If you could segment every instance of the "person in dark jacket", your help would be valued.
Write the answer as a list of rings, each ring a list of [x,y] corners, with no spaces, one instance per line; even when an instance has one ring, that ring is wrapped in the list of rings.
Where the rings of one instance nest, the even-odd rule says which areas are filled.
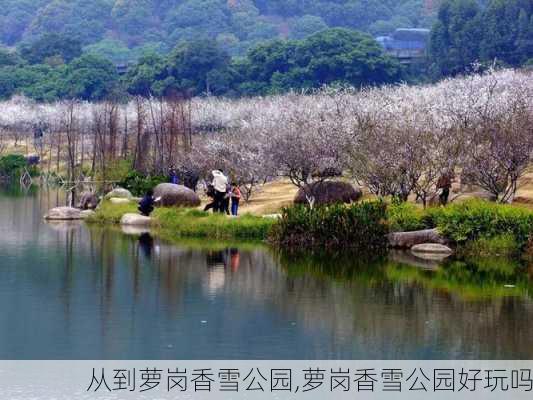
[[[150,215],[154,209],[154,204],[155,200],[153,196],[153,190],[149,189],[146,193],[144,197],[140,201],[138,209],[141,214],[145,216],[150,216]]]
[[[449,171],[445,171],[439,178],[437,182],[437,188],[440,192],[439,197],[440,205],[445,206],[448,202],[450,191],[452,184],[453,176],[453,172]]]
[[[206,189],[206,196],[210,198],[211,200],[211,202],[207,204],[204,208],[205,213],[206,212],[212,209],[214,210],[216,201],[215,200],[215,190],[212,184],[210,183],[208,183]]]

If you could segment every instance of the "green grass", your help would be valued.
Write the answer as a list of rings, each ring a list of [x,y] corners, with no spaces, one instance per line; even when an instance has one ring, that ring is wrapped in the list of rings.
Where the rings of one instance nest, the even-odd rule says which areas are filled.
[[[275,220],[249,215],[234,218],[223,215],[208,213],[195,209],[173,208],[159,208],[153,212],[153,227],[167,238],[211,238],[221,240],[263,240],[275,238],[274,243],[290,242],[297,247],[309,247],[309,241],[319,247],[345,247],[346,243],[362,248],[384,245],[379,239],[387,231],[408,231],[435,227],[445,236],[464,249],[466,253],[475,256],[510,256],[525,250],[529,237],[533,237],[533,211],[523,208],[474,200],[468,202],[423,210],[415,205],[406,203],[389,205],[385,214],[383,205],[368,202],[349,207],[339,206],[309,210],[305,208],[292,207],[284,210],[284,216],[277,224]],[[119,223],[124,213],[137,213],[137,204],[113,204],[105,200],[95,214],[87,221],[93,223]]]
[[[467,241],[460,249],[461,255],[468,257],[514,257],[520,254],[520,249],[514,235],[508,233],[488,238],[482,237],[471,241]]]
[[[107,200],[103,200],[96,211],[97,212],[86,220],[90,223],[103,224],[118,224],[124,214],[131,213],[138,213],[137,209],[138,205],[134,202],[132,202],[125,204],[113,204]]]
[[[176,237],[201,237],[217,239],[245,239],[266,240],[274,222],[270,219],[250,215],[246,214],[237,218],[231,217],[221,214],[213,214],[194,209],[172,208],[159,208],[154,213],[154,227],[161,230],[164,235],[170,235]]]
[[[458,204],[452,204],[445,207],[432,207],[424,210],[411,203],[392,204],[387,207],[387,218],[390,231],[411,231],[429,228],[436,228],[447,238],[459,245],[465,245],[467,250],[481,255],[486,254],[509,254],[525,248],[528,239],[533,233],[533,211],[522,207],[498,204],[479,200],[473,200]]]
[[[533,212],[527,209],[510,205],[504,205],[478,200],[474,200],[459,204],[453,204],[446,207],[431,208],[427,210],[429,220],[444,235],[455,242],[460,244],[468,241],[480,239],[490,239],[505,235],[512,235],[519,249],[525,248],[528,238],[533,232]]]
[[[391,232],[398,232],[422,230],[430,227],[430,223],[427,219],[427,214],[425,210],[415,204],[405,202],[397,204],[392,204],[387,207],[387,217],[389,228]]]
[[[231,239],[262,240],[266,239],[274,221],[270,219],[249,215],[245,215],[235,218],[220,214],[213,214],[194,209],[178,208],[157,208],[152,215],[152,227],[159,231],[161,235],[170,240],[178,238],[209,238],[225,240]],[[137,213],[137,204],[113,204],[108,201],[104,201],[93,216],[89,218],[86,222],[101,224],[107,223],[116,224],[120,223],[121,217],[127,213]]]

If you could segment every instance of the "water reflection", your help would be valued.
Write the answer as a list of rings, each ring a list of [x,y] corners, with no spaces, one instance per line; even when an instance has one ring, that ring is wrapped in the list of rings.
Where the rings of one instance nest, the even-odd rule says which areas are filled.
[[[154,240],[151,235],[151,234],[147,232],[144,232],[140,234],[138,241],[139,247],[147,259],[151,259],[152,255],[152,251],[154,246]]]
[[[407,253],[367,260],[360,255],[328,256],[275,254],[264,247],[198,242],[173,245],[153,237],[145,231],[123,233],[119,229],[89,228],[80,223],[52,225],[42,222],[43,213],[58,201],[53,193],[18,197],[0,195],[0,358],[75,358],[146,359],[349,358],[532,358],[533,291],[527,268],[504,260],[449,261],[439,266],[414,260]]]

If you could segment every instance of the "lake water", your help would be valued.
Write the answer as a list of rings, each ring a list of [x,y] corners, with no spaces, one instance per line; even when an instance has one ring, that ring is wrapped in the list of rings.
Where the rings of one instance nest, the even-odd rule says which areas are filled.
[[[65,202],[63,194],[53,191],[31,192],[1,191],[0,196],[0,359],[11,359],[500,359],[533,359],[533,286],[527,269],[503,260],[486,260],[474,263],[450,261],[440,267],[401,253],[393,254],[387,259],[368,261],[357,255],[341,257],[311,257],[279,255],[264,246],[228,245],[206,241],[170,244],[145,234],[87,226],[82,223],[46,224],[41,217],[49,208]]]

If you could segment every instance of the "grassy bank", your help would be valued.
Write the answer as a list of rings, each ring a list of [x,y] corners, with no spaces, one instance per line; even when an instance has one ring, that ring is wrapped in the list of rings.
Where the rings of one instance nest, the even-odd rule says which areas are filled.
[[[162,234],[181,237],[201,237],[217,239],[243,239],[266,240],[274,221],[270,219],[250,215],[246,214],[237,218],[229,217],[225,215],[209,213],[193,209],[169,208],[159,208],[154,213],[154,227],[162,231]]]
[[[423,209],[410,203],[388,205],[379,201],[368,201],[348,206],[318,207],[312,210],[305,207],[291,207],[285,208],[279,221],[246,214],[238,218],[231,218],[224,215],[208,213],[196,209],[164,208],[156,209],[153,214],[153,228],[168,238],[211,238],[219,240],[263,240],[270,239],[274,244],[285,247],[344,249],[342,248],[376,249],[385,247],[384,235],[390,231],[410,231],[428,228],[436,228],[446,237],[458,246],[459,254],[467,256],[496,256],[515,257],[527,251],[528,243],[533,243],[533,211],[525,208],[474,200],[459,204]],[[89,222],[118,224],[124,213],[136,213],[137,204],[115,204],[105,201]]]
[[[445,207],[435,207],[424,210],[411,203],[390,206],[387,211],[388,223],[391,231],[410,231],[429,228],[437,228],[441,234],[459,246],[460,252],[473,256],[513,256],[525,251],[528,242],[533,236],[533,211],[520,206],[504,205],[478,200],[472,200],[458,204],[452,204]]]
[[[254,216],[246,214],[237,218],[229,217],[223,215],[209,213],[194,209],[178,208],[157,208],[152,215],[152,227],[157,230],[168,239],[193,237],[200,238],[209,238],[221,240],[236,239],[259,240],[266,240],[274,221],[271,219]],[[105,200],[100,206],[95,214],[89,218],[86,222],[104,224],[118,224],[125,213],[137,213],[137,206],[134,202],[127,204],[113,204]]]

